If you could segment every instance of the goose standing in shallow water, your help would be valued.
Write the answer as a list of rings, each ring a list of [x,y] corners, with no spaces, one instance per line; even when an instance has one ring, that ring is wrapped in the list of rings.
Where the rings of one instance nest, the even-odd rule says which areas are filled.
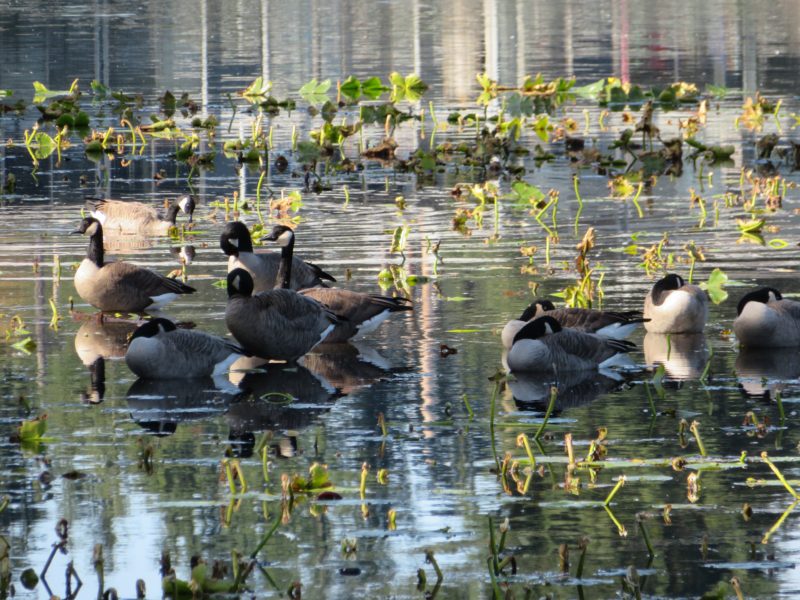
[[[511,372],[554,372],[557,376],[560,372],[601,369],[626,363],[620,356],[636,348],[634,343],[623,340],[616,340],[593,334],[567,329],[562,329],[557,320],[549,316],[543,316],[527,323],[516,335],[507,356],[507,364]]]
[[[238,268],[228,273],[227,279],[228,297],[225,318],[228,329],[247,352],[261,358],[288,361],[295,361],[323,341],[339,321],[338,317],[317,301],[299,294],[295,290],[281,289],[269,290],[253,295],[253,279],[248,271]]]
[[[75,287],[80,297],[93,306],[105,312],[119,312],[140,313],[146,310],[157,310],[182,294],[194,293],[195,289],[177,280],[166,277],[148,269],[124,261],[104,262],[103,239],[102,225],[93,216],[82,219],[80,226],[71,233],[88,235],[90,239],[86,256],[74,276]]]
[[[746,347],[762,348],[771,347],[793,347],[800,346],[800,302],[784,298],[776,288],[764,287],[742,296],[737,306],[737,317],[734,321],[733,329],[740,344]]]
[[[226,373],[230,365],[244,353],[240,347],[221,338],[202,332],[177,328],[175,324],[165,318],[157,318],[149,321],[139,327],[132,335],[125,357],[128,366],[137,376],[147,379],[177,379],[207,377],[215,377]]]
[[[564,328],[591,333],[614,339],[624,339],[634,331],[644,320],[641,311],[631,311],[619,312],[578,308],[557,308],[548,300],[539,299],[530,304],[518,319],[512,319],[504,327],[501,334],[501,338],[504,348],[509,349],[515,336],[526,323],[538,317],[547,315],[553,317]]]
[[[171,203],[163,217],[155,208],[140,202],[126,201],[87,197],[85,208],[90,211],[92,216],[101,223],[108,234],[120,233],[125,234],[156,235],[167,235],[172,227],[176,226],[177,213],[181,211],[188,215],[188,220],[191,224],[196,204],[195,199],[189,194],[180,197]]]
[[[676,274],[669,274],[655,283],[645,299],[644,308],[644,319],[650,319],[645,322],[645,329],[652,333],[701,333],[704,328],[708,314],[708,297],[706,292],[696,285],[686,284],[682,277]]]
[[[220,238],[220,247],[228,257],[228,273],[239,267],[249,272],[254,281],[254,289],[256,293],[273,289],[276,285],[281,260],[281,256],[277,253],[269,252],[254,254],[252,239],[246,224],[237,221],[226,224]],[[298,290],[325,285],[323,280],[336,281],[333,277],[314,264],[306,262],[298,258],[292,258],[292,266],[291,271],[295,274],[290,289]]]
[[[301,290],[299,294],[316,300],[324,305],[337,315],[344,318],[325,339],[325,343],[337,343],[344,342],[352,338],[358,338],[373,331],[393,313],[413,310],[408,299],[374,295],[336,288],[315,287]],[[287,226],[277,225],[263,240],[276,241],[281,247],[281,261],[275,287],[289,289],[294,265],[293,252],[295,238],[293,230]]]

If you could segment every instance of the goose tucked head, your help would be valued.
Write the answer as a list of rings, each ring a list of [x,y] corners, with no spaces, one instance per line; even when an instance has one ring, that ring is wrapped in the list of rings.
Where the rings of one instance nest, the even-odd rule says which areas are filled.
[[[765,304],[771,301],[782,300],[782,295],[777,289],[770,287],[763,287],[747,294],[741,298],[737,306],[737,316],[741,314],[748,302],[759,302]]]
[[[237,221],[228,223],[223,230],[220,239],[220,246],[223,252],[229,256],[237,256],[241,252],[253,252],[252,240],[247,226],[243,223]]]
[[[146,322],[135,330],[131,337],[131,341],[137,338],[151,338],[163,333],[176,330],[177,328],[175,324],[167,319],[163,318],[156,318]]]
[[[178,198],[176,203],[177,205],[183,213],[188,215],[188,220],[191,224],[193,217],[193,213],[196,207],[196,203],[194,197],[188,194],[186,194]]]
[[[653,304],[658,306],[662,304],[666,298],[666,295],[671,291],[677,290],[685,285],[684,279],[675,273],[667,275],[663,278],[655,283],[651,292]]]
[[[238,295],[248,297],[252,295],[254,287],[254,283],[251,274],[244,269],[238,268],[229,272],[227,276],[227,288],[229,298]]]
[[[78,227],[70,233],[73,234],[83,234],[91,237],[102,231],[102,227],[99,221],[92,217],[87,217],[83,219]]]
[[[515,343],[523,339],[530,339],[535,340],[550,334],[558,332],[562,330],[561,326],[553,317],[547,316],[541,316],[529,322],[523,327],[519,331],[514,338],[513,342]]]
[[[542,314],[545,312],[556,309],[552,302],[546,299],[537,299],[527,307],[520,317],[519,320],[527,322],[534,318],[538,314]]]
[[[292,244],[294,240],[294,233],[292,229],[284,225],[276,225],[269,234],[261,238],[262,241],[276,241],[280,247],[286,247]]]

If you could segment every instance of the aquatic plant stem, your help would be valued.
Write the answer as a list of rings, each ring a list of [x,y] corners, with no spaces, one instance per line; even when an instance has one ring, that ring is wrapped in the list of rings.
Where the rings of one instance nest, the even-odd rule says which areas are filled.
[[[578,209],[574,221],[574,234],[577,238],[579,229],[579,220],[583,210],[583,202],[579,190],[579,179],[577,175],[573,175],[573,185],[576,198],[578,202]]]
[[[800,500],[800,494],[790,485],[781,472],[773,462],[769,460],[767,452],[763,451],[760,455],[762,459],[770,468],[778,479],[796,500]]]
[[[644,186],[644,182],[640,182],[636,194],[633,196],[632,201],[637,211],[639,219],[644,217],[642,209],[638,202],[638,199]]]
[[[617,493],[620,488],[624,485],[626,481],[626,477],[623,475],[621,475],[618,480],[615,486],[611,491],[607,497],[604,502],[604,506],[608,506],[611,502]]]
[[[545,413],[543,421],[539,428],[534,436],[534,440],[538,440],[543,433],[547,425],[550,416],[554,408],[556,400],[558,396],[558,388],[555,386],[551,386],[550,393],[550,398],[548,406]]]
[[[269,540],[274,533],[280,525],[281,521],[280,517],[276,517],[274,524],[252,553],[250,555],[250,559],[255,559],[259,552]]]

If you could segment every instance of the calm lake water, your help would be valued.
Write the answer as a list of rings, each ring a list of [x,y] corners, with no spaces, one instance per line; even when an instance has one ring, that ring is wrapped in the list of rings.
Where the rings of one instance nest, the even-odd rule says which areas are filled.
[[[797,182],[791,143],[797,135],[800,18],[794,2],[593,2],[412,1],[127,3],[0,2],[0,88],[30,104],[1,118],[0,185],[12,174],[17,185],[0,196],[0,321],[10,337],[0,344],[0,494],[11,501],[0,515],[0,576],[4,539],[17,598],[50,598],[43,584],[25,591],[19,577],[26,567],[41,573],[56,542],[59,520],[70,523],[66,553],[56,553],[46,575],[52,594],[66,597],[65,572],[70,561],[83,583],[78,597],[96,597],[99,585],[92,558],[95,545],[102,545],[105,587],[133,598],[137,579],[144,580],[149,598],[161,594],[161,554],[167,552],[179,578],[189,580],[192,556],[228,565],[234,549],[248,557],[278,522],[247,581],[256,597],[281,597],[297,581],[307,598],[416,598],[433,591],[437,576],[425,553],[431,549],[444,576],[436,597],[491,598],[489,526],[509,522],[505,552],[517,560],[496,579],[518,597],[609,597],[623,593],[621,582],[634,568],[644,597],[735,596],[733,576],[746,597],[794,597],[800,592],[798,512],[767,535],[794,499],[758,457],[765,450],[791,482],[798,480],[800,357],[796,351],[740,353],[730,330],[739,296],[758,283],[797,292],[800,193],[790,185],[762,231],[764,246],[741,239],[736,219],[751,218],[740,203],[726,207],[724,193],[751,193],[741,168]],[[194,231],[182,243],[169,238],[118,242],[115,254],[164,273],[181,268],[180,248],[191,243],[196,251],[185,275],[198,292],[169,306],[168,316],[224,336],[226,262],[217,243],[233,193],[248,202],[238,216],[250,225],[257,223],[258,166],[223,156],[220,142],[250,137],[257,115],[236,94],[260,76],[273,82],[273,96],[297,100],[297,109],[262,121],[274,144],[261,190],[260,216],[270,225],[267,197],[301,191],[296,252],[335,275],[342,287],[380,294],[378,273],[403,259],[389,249],[396,226],[410,227],[403,266],[419,283],[383,291],[411,295],[415,311],[392,318],[359,345],[315,352],[302,367],[233,374],[228,384],[137,381],[122,360],[129,324],[95,322],[71,283],[87,240],[67,234],[78,224],[85,194],[159,203],[190,190],[200,199]],[[527,183],[560,192],[554,241],[547,264],[546,233],[531,206],[504,199],[458,229],[453,220],[478,206],[473,197],[452,195],[455,186],[493,179],[507,195],[514,176],[443,161],[439,168],[414,174],[371,160],[355,171],[335,170],[339,155],[316,168],[323,190],[306,190],[302,160],[291,150],[293,131],[303,140],[323,123],[297,92],[307,81],[418,72],[429,87],[421,103],[399,105],[426,118],[401,124],[394,133],[401,160],[436,143],[475,140],[475,127],[444,124],[450,112],[481,114],[476,72],[515,86],[527,75],[575,76],[580,86],[614,74],[648,88],[680,81],[730,88],[723,100],[712,100],[697,138],[707,145],[733,145],[732,161],[713,165],[685,158],[681,174],[659,176],[643,188],[637,203],[609,197],[609,173],[570,161],[562,141],[543,142],[527,127],[519,144],[532,152],[508,161]],[[531,439],[542,421],[549,381],[513,381],[498,388],[493,429],[490,414],[501,357],[500,328],[531,301],[576,283],[575,248],[590,225],[596,228],[596,244],[588,257],[602,279],[603,307],[636,310],[654,281],[640,265],[643,251],[667,236],[674,270],[689,277],[687,243],[703,249],[693,277],[701,283],[718,267],[729,276],[728,299],[713,307],[704,337],[670,340],[633,335],[635,369],[618,382],[598,377],[563,381],[557,409],[533,454],[538,462],[531,474],[499,479],[494,456],[526,460],[515,438],[524,431]],[[191,169],[173,158],[183,140],[148,138],[144,151],[89,160],[77,135],[59,163],[54,153],[34,169],[23,139],[40,114],[31,104],[33,80],[62,91],[77,77],[93,129],[121,128],[115,100],[92,100],[91,80],[142,99],[134,114],[147,123],[165,91],[190,94],[202,116],[216,116],[216,156],[210,168]],[[603,150],[638,120],[578,99],[551,115],[554,126],[571,117],[587,147]],[[339,502],[296,493],[291,508],[281,498],[281,475],[306,475],[313,462],[327,465]],[[603,427],[608,430],[606,467],[576,470],[581,486],[567,489],[564,434],[571,433],[580,459]],[[734,125],[744,101],[758,91],[783,103],[777,120],[768,115],[759,133]],[[667,140],[697,111],[697,104],[655,112],[654,122]],[[47,413],[46,441],[28,446],[11,440],[19,422]],[[249,490],[232,496],[220,464],[226,458],[239,458]],[[344,155],[357,162],[359,138],[373,147],[384,137],[383,120],[345,142]],[[770,160],[758,157],[756,141],[769,132],[781,136]],[[698,421],[702,448],[691,432],[679,435],[680,420]],[[628,479],[607,510],[601,505],[622,474]],[[581,579],[576,576],[582,537],[589,538]],[[333,122],[355,121],[359,110],[345,107]],[[197,152],[209,152],[215,142],[201,131]],[[536,144],[556,157],[547,163],[534,160]],[[562,573],[558,547],[569,547],[569,566]],[[358,492],[364,463],[369,467],[364,501]],[[257,449],[265,443],[268,455],[268,482]],[[583,208],[580,214],[573,183],[578,174]],[[190,119],[177,113],[176,122],[188,135]],[[25,352],[12,344],[28,337],[34,343]],[[536,245],[531,265],[519,248]],[[12,317],[20,317],[26,332],[12,331]],[[688,469],[672,469],[676,457],[688,459]],[[289,159],[286,171],[274,166],[278,154]],[[51,327],[51,299],[62,320]],[[688,488],[688,475],[699,475],[699,490]],[[389,528],[389,509],[396,511],[396,529]]]

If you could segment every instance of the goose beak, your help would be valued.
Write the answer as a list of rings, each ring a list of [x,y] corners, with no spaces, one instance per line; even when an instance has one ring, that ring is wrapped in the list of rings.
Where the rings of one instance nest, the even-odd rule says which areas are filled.
[[[278,237],[275,233],[276,232],[271,232],[265,236],[261,238],[261,241],[275,241],[279,238]]]
[[[69,235],[82,234],[83,234],[83,231],[82,232],[80,228],[78,228],[69,232]]]

